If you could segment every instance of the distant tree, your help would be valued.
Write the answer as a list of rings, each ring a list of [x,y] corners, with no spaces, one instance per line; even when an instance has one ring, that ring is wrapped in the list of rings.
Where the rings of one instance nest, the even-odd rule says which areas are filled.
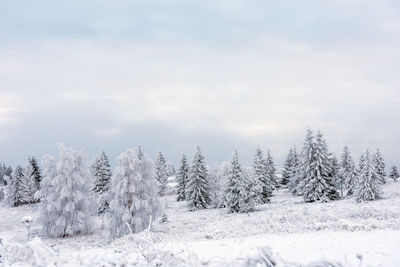
[[[168,161],[167,164],[166,171],[167,169],[167,175],[168,177],[175,176],[176,174],[176,172],[174,166],[172,162]]]
[[[360,159],[359,170],[357,180],[357,185],[354,193],[357,202],[374,200],[380,198],[382,193],[381,194],[380,183],[381,183],[379,174],[376,172],[375,165],[373,161],[373,158],[370,153],[368,148],[366,152]]]
[[[260,198],[261,203],[265,203],[269,202],[269,199],[272,195],[273,190],[275,189],[274,170],[273,165],[271,168],[271,162],[266,159],[265,158],[260,148],[257,148],[254,156],[252,168],[253,168],[252,173],[254,177],[255,181],[257,181],[261,190],[261,194]]]
[[[87,165],[87,155],[82,151],[76,151],[71,148],[67,148],[63,145],[59,145],[59,160],[56,164],[54,159],[48,156],[44,157],[43,161],[45,177],[41,184],[41,190],[39,194],[43,199],[41,207],[41,214],[39,219],[42,223],[44,235],[51,237],[64,237],[82,233],[87,233],[91,230],[92,224],[91,218],[94,202],[92,194],[90,193],[93,186],[89,177],[89,173]]]
[[[168,179],[168,175],[167,170],[166,160],[164,156],[163,156],[161,152],[159,152],[158,157],[155,163],[155,172],[156,178],[159,183],[159,191],[158,191],[160,196],[164,196],[166,191]]]
[[[21,188],[21,194],[23,198],[23,204],[28,204],[33,203],[38,201],[39,200],[35,198],[35,194],[40,188],[40,183],[41,177],[40,173],[39,172],[40,178],[39,180],[37,180],[37,176],[39,171],[36,161],[32,161],[31,158],[28,158],[28,161],[26,166],[24,170],[24,174],[22,179]],[[38,185],[36,181],[39,181]]]
[[[269,149],[268,149],[266,154],[265,161],[264,161],[268,176],[270,181],[273,183],[274,189],[279,187],[279,185],[276,174],[276,169],[275,165],[274,160]]]
[[[379,149],[379,147],[372,158],[373,162],[376,172],[378,175],[378,179],[381,184],[385,184],[386,182],[386,178],[385,163],[383,155]]]
[[[109,160],[104,151],[100,156],[96,157],[91,167],[91,174],[94,181],[94,189],[93,189],[97,196],[99,204],[99,214],[103,213],[107,211],[109,207],[109,196],[108,192],[110,188],[111,177],[112,175],[111,170],[111,166]]]
[[[337,187],[338,187],[340,191],[342,196],[344,195],[343,191],[347,188],[347,195],[352,195],[354,191],[356,180],[356,171],[354,162],[350,154],[350,149],[346,146],[345,146],[341,157],[339,173],[339,183],[337,183]]]
[[[5,176],[6,178],[7,185],[5,191],[5,199],[8,204],[12,207],[16,207],[22,205],[24,202],[24,197],[22,194],[22,185],[24,177],[24,171],[22,167],[18,165],[12,173],[11,177]]]
[[[199,145],[194,156],[192,166],[190,169],[189,181],[188,181],[186,189],[186,197],[188,204],[189,210],[194,211],[194,210],[203,209],[207,208],[211,201],[210,199],[208,181],[208,173],[204,158],[204,157],[201,153]]]
[[[295,145],[292,149],[292,159],[291,166],[289,169],[290,181],[288,185],[289,187],[290,192],[295,195],[297,195],[297,189],[299,185],[299,166],[300,168],[299,156],[297,152],[296,146]]]
[[[6,175],[9,179],[12,175],[12,171],[13,172],[12,168],[9,165],[7,168],[5,164],[1,165],[0,163],[0,186],[5,185],[3,186],[7,185],[7,183],[5,177]]]
[[[230,173],[228,179],[227,191],[226,193],[227,201],[226,205],[229,213],[237,212],[241,212],[240,205],[241,199],[240,191],[242,187],[242,181],[243,175],[241,166],[238,160],[238,156],[236,151],[235,150],[231,163],[231,168]]]
[[[212,207],[215,208],[225,207],[226,203],[225,192],[225,188],[227,183],[227,179],[230,171],[230,167],[228,162],[224,162],[220,164],[220,165],[213,168],[210,171],[208,182],[210,194],[211,204]]]
[[[260,203],[261,196],[260,192],[262,192],[262,186],[252,173],[251,169],[244,168],[242,171],[242,175],[240,183],[240,197],[239,202],[240,212],[245,213],[253,211],[257,203]]]
[[[176,174],[177,188],[177,201],[182,201],[186,200],[186,189],[189,178],[189,166],[185,155],[183,155],[180,164],[177,175]]]
[[[333,183],[332,176],[332,164],[330,161],[327,146],[323,137],[322,133],[318,132],[314,140],[312,136],[312,132],[308,131],[305,144],[302,162],[303,163],[301,171],[302,178],[300,182],[301,191],[305,202],[312,202],[316,201],[325,202],[331,200],[337,199],[339,196]]]
[[[42,179],[41,171],[37,162],[36,158],[33,156],[28,159],[28,164],[32,167],[30,167],[32,171],[32,175],[34,178],[36,189],[37,190],[41,189],[40,188],[40,184]]]
[[[345,187],[345,183],[342,179],[340,175],[340,166],[339,162],[337,158],[334,154],[330,153],[328,156],[329,161],[331,170],[330,176],[336,189],[337,189],[339,194],[340,194],[340,197],[343,197],[343,192]]]
[[[393,165],[390,172],[389,177],[394,180],[395,183],[397,180],[400,176],[400,175],[396,166]]]
[[[154,166],[150,160],[145,156],[141,152],[137,154],[134,150],[129,149],[118,157],[118,162],[111,181],[111,188],[110,192],[111,196],[110,208],[108,213],[109,221],[110,233],[112,237],[119,237],[126,234],[139,232],[149,227],[152,220],[156,220],[161,213],[161,207],[158,195],[158,184],[155,177]]]
[[[293,162],[293,150],[294,149],[290,148],[289,152],[286,158],[285,162],[283,166],[282,176],[280,182],[283,185],[287,185],[290,183],[291,179],[291,170]]]

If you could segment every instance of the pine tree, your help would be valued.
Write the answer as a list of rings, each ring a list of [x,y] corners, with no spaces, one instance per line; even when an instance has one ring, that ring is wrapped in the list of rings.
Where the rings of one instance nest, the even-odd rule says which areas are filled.
[[[177,201],[181,201],[186,200],[186,190],[187,184],[189,177],[189,166],[185,155],[183,155],[181,160],[180,163],[179,169],[176,177],[177,185]]]
[[[318,132],[315,138],[310,139],[307,133],[307,140],[311,140],[312,143],[305,146],[305,151],[309,153],[309,156],[305,155],[305,159],[302,161],[310,164],[308,165],[302,165],[301,191],[305,202],[312,202],[316,201],[325,202],[338,198],[338,194],[332,180],[332,164],[330,161],[329,155],[325,141],[324,141],[322,133]],[[307,150],[309,146],[311,149]]]
[[[160,196],[164,196],[166,191],[168,179],[167,169],[166,160],[164,156],[163,156],[161,152],[159,152],[158,157],[155,164],[155,172],[156,178],[159,183],[159,194]]]
[[[176,174],[175,168],[172,162],[167,162],[166,166],[168,167],[166,167],[167,173],[167,177],[175,176]]]
[[[344,195],[343,191],[347,188],[347,195],[352,195],[354,191],[356,179],[356,174],[355,165],[353,160],[350,154],[350,149],[346,146],[345,145],[341,158],[339,173],[340,180],[338,187],[340,189],[342,197]]]
[[[380,183],[380,175],[376,172],[373,157],[370,153],[368,148],[366,152],[360,159],[359,170],[357,180],[357,185],[354,193],[357,202],[374,200],[380,198],[381,194],[381,190],[379,185]]]
[[[379,147],[376,152],[373,156],[372,160],[377,174],[378,174],[378,179],[381,184],[385,184],[386,183],[386,179],[385,163],[383,155],[379,149]]]
[[[299,156],[297,152],[296,146],[294,146],[292,150],[292,159],[291,166],[289,170],[290,181],[289,184],[289,189],[292,194],[297,195],[297,190],[299,182],[299,168],[300,164],[299,160]]]
[[[238,212],[240,212],[240,205],[241,199],[240,201],[241,196],[240,191],[242,188],[242,179],[243,175],[241,166],[238,160],[238,156],[236,151],[235,150],[231,163],[231,168],[230,173],[228,179],[227,189],[226,193],[227,201],[226,205],[229,213]]]
[[[220,208],[225,207],[226,203],[225,193],[225,189],[227,182],[227,178],[230,171],[230,167],[228,162],[224,162],[220,164],[220,165],[213,168],[210,171],[208,182],[209,188],[210,193],[211,205],[214,208]]]
[[[261,202],[260,198],[261,198],[262,186],[252,173],[252,170],[246,169],[242,169],[242,175],[240,183],[240,195],[239,204],[240,212],[245,213],[249,212],[254,211],[256,204]]]
[[[395,183],[397,180],[400,176],[400,175],[396,166],[392,166],[389,176],[390,178],[394,180]]]
[[[136,154],[134,150],[129,149],[119,156],[117,166],[112,177],[110,194],[111,198],[109,213],[108,212],[109,219],[110,233],[112,237],[119,237],[126,234],[139,232],[149,227],[152,220],[156,220],[161,213],[161,206],[158,197],[158,184],[155,175],[154,166],[150,160],[140,152]]]
[[[269,202],[269,198],[270,198],[275,187],[275,182],[272,177],[272,172],[273,170],[268,163],[263,154],[260,148],[257,148],[254,157],[253,164],[252,168],[254,168],[252,172],[255,180],[258,181],[259,186],[261,189],[261,194],[260,199],[261,203],[265,203]]]
[[[53,237],[64,237],[82,233],[87,233],[91,230],[92,224],[91,216],[94,205],[93,197],[90,192],[93,186],[89,177],[89,172],[87,166],[87,155],[82,151],[76,151],[71,148],[67,148],[63,145],[59,145],[59,160],[56,164],[54,159],[48,156],[43,159],[45,168],[45,177],[41,184],[41,190],[39,194],[43,200],[41,207],[41,215],[39,220],[42,222],[43,232],[46,236]]]
[[[306,184],[306,179],[313,176],[313,171],[310,167],[313,163],[314,159],[315,147],[315,138],[311,129],[307,129],[306,135],[305,139],[303,143],[303,147],[299,159],[299,164],[298,168],[295,182],[296,186],[292,191],[296,195],[302,196],[304,192],[304,188],[303,188]]]
[[[199,145],[194,156],[192,166],[190,169],[190,173],[189,178],[186,189],[186,197],[188,204],[189,210],[194,211],[194,210],[203,209],[207,208],[207,207],[210,202],[210,198],[208,184],[208,173],[206,165],[204,160],[204,156],[201,153]]]
[[[345,185],[344,181],[342,181],[340,174],[339,176],[340,170],[340,165],[337,157],[333,154],[332,153],[328,155],[331,171],[330,176],[336,189],[337,187],[338,192],[340,195],[340,197],[343,197],[344,183]]]
[[[111,176],[112,176],[111,170],[111,166],[107,157],[104,150],[101,155],[95,159],[92,165],[91,170],[91,174],[94,181],[94,189],[93,189],[96,193],[99,200],[99,214],[103,213],[107,211],[109,207],[109,201],[107,192],[109,191],[110,187]]]
[[[22,205],[24,200],[21,190],[24,177],[24,171],[22,167],[18,165],[12,173],[11,177],[7,178],[7,185],[5,191],[5,199],[8,204],[12,207],[16,207]]]
[[[291,147],[290,149],[286,159],[283,167],[282,176],[280,183],[283,185],[287,185],[290,183],[291,177],[291,171],[293,160],[293,151]]]
[[[40,184],[42,179],[41,171],[35,157],[34,158],[33,156],[28,159],[28,164],[31,165],[32,171],[32,175],[34,178],[36,189],[37,190],[41,189],[40,188]]]
[[[274,189],[279,187],[279,184],[277,180],[276,173],[276,169],[275,164],[273,158],[269,149],[268,148],[266,156],[264,161],[266,170],[267,171],[267,175],[269,179],[272,183],[274,187]]]
[[[37,166],[33,165],[37,162],[33,163],[29,157],[27,164],[27,165],[24,170],[24,174],[22,179],[21,188],[21,194],[23,198],[23,204],[28,204],[33,203],[38,201],[39,200],[35,198],[35,194],[36,192],[40,187],[40,182],[41,178],[40,176],[39,184],[37,184],[37,174],[38,170]]]

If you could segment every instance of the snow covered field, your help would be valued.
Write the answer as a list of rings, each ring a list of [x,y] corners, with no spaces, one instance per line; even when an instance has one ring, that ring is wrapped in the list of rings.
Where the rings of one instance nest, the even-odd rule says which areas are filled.
[[[30,205],[13,208],[0,204],[0,237],[3,243],[0,247],[2,263],[56,265],[88,265],[97,266],[101,264],[110,265],[117,264],[140,265],[155,264],[159,262],[166,262],[171,265],[236,265],[244,262],[247,257],[260,254],[259,249],[269,247],[277,259],[282,259],[285,263],[308,264],[315,261],[326,260],[339,263],[345,266],[358,266],[362,257],[362,266],[400,266],[400,183],[390,182],[384,186],[384,199],[357,204],[352,198],[326,203],[304,203],[301,198],[294,197],[285,189],[278,190],[272,198],[271,203],[258,206],[256,211],[248,214],[226,214],[225,209],[211,209],[192,212],[188,211],[184,202],[175,202],[175,194],[165,197],[168,222],[164,223],[154,222],[153,233],[142,233],[131,235],[109,242],[106,231],[101,229],[101,219],[97,220],[98,226],[93,234],[60,239],[38,239],[39,225],[34,222],[32,231],[34,237],[28,241],[24,225],[20,222],[21,218],[27,215],[37,219],[37,205]]]

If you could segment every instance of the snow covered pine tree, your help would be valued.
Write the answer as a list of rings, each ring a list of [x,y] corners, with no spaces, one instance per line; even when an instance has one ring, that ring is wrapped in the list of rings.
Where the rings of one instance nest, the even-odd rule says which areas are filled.
[[[155,171],[156,179],[159,183],[159,194],[160,196],[164,196],[166,191],[168,179],[168,175],[167,170],[166,160],[164,156],[163,156],[161,152],[159,152],[157,159],[155,163]]]
[[[283,166],[282,175],[280,182],[283,185],[287,185],[290,183],[291,177],[291,171],[293,160],[293,150],[291,147],[290,149],[284,164]]]
[[[321,132],[318,132],[314,140],[311,130],[308,130],[304,148],[302,155],[300,175],[300,191],[302,194],[305,202],[312,202],[316,201],[325,202],[336,199],[340,196],[339,195],[333,183],[332,176],[332,165],[329,156],[328,149]]]
[[[254,156],[253,165],[253,169],[252,173],[254,177],[255,180],[258,181],[260,187],[262,191],[261,192],[260,201],[261,203],[265,203],[269,202],[269,199],[272,195],[272,193],[275,187],[275,182],[272,177],[271,179],[272,171],[268,162],[264,157],[263,153],[260,148],[257,148]]]
[[[392,166],[389,176],[392,180],[393,179],[394,182],[398,181],[397,180],[400,176],[400,175],[396,166]]]
[[[40,184],[41,176],[38,185],[37,182],[38,166],[33,165],[31,160],[29,157],[27,164],[26,168],[25,166],[24,174],[21,185],[21,194],[23,198],[23,203],[26,204],[33,203],[38,201],[39,200],[35,198],[35,195],[36,191],[40,188]]]
[[[177,201],[182,201],[186,200],[186,188],[189,177],[189,166],[185,155],[183,155],[180,164],[177,175],[176,174],[177,188]]]
[[[145,156],[141,152],[137,153],[132,149],[129,149],[118,157],[118,164],[112,176],[110,193],[111,197],[110,208],[108,213],[109,219],[109,226],[111,237],[119,237],[126,234],[139,232],[149,227],[152,220],[156,220],[161,213],[161,206],[158,197],[158,184],[155,178],[153,163]]]
[[[91,174],[93,178],[94,182],[94,190],[96,193],[99,201],[99,214],[103,213],[107,211],[109,207],[109,196],[108,192],[110,188],[110,183],[112,174],[111,171],[111,167],[107,156],[103,150],[101,155],[95,159],[91,167]]]
[[[189,182],[188,180],[186,191],[186,199],[188,202],[188,206],[190,211],[207,208],[208,204],[210,204],[210,200],[208,184],[208,174],[206,165],[204,160],[204,156],[201,153],[200,147],[198,146],[196,151],[194,155],[192,167],[190,169]]]
[[[341,158],[340,167],[339,171],[339,175],[341,183],[339,189],[341,190],[342,196],[344,195],[343,190],[346,189],[347,191],[346,195],[352,195],[354,191],[356,180],[356,174],[355,165],[353,160],[350,154],[350,149],[346,146],[345,145]]]
[[[376,173],[377,173],[379,182],[382,184],[385,184],[386,182],[386,178],[385,163],[383,155],[379,149],[379,147],[372,158]]]
[[[17,166],[12,173],[11,177],[5,176],[7,184],[6,188],[5,189],[5,199],[8,204],[12,207],[16,207],[22,205],[24,200],[24,198],[22,194],[22,185],[24,177],[24,171],[22,167],[21,166]]]
[[[40,194],[44,200],[41,206],[41,216],[39,219],[42,223],[44,235],[51,237],[64,237],[76,234],[90,232],[92,225],[91,217],[94,205],[93,195],[91,194],[93,186],[89,177],[89,173],[87,165],[87,156],[85,152],[81,151],[76,151],[61,144],[59,146],[59,160],[56,165],[54,159],[48,156],[44,157],[45,175]]]
[[[362,157],[361,155],[360,159],[359,170],[357,180],[357,185],[354,193],[357,202],[374,200],[380,198],[381,194],[380,183],[381,183],[379,174],[375,171],[375,165],[373,161],[373,157],[370,153],[368,148],[366,152]]]

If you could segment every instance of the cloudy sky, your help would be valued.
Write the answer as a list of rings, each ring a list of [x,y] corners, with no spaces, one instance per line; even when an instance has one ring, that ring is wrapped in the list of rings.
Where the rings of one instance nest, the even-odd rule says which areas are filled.
[[[238,150],[242,162],[249,163],[256,147],[270,148],[279,163],[283,161],[289,147],[294,144],[301,145],[307,127],[323,130],[331,151],[339,154],[345,144],[350,146],[355,157],[368,146],[381,148],[389,164],[400,164],[400,6],[399,0],[267,1],[154,1],[98,0],[40,1],[0,1],[0,161],[12,164],[23,163],[28,155],[55,154],[58,141],[77,148],[84,148],[91,156],[104,149],[112,159],[127,148],[139,145],[153,158],[160,151],[176,163],[183,152],[191,155],[196,145],[201,146],[210,165],[230,158],[234,149]]]

